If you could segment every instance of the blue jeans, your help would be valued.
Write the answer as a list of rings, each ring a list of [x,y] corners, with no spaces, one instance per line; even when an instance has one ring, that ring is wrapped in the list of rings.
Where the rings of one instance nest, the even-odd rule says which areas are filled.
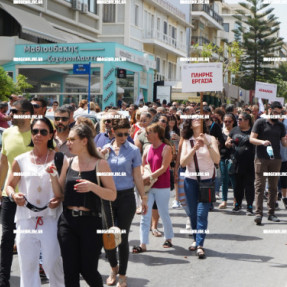
[[[233,175],[229,175],[228,170],[230,163],[227,161],[229,160],[220,160],[220,168],[222,183],[222,201],[227,201],[227,198],[229,179],[231,182],[233,190],[235,185],[234,182],[234,177]]]
[[[146,215],[142,215],[140,225],[140,238],[141,244],[149,244],[149,235],[151,220],[152,212],[152,208],[155,200],[157,205],[158,211],[162,221],[164,229],[164,235],[165,239],[172,239],[174,236],[173,229],[169,213],[170,188],[151,188],[148,195],[148,211]]]
[[[197,180],[186,178],[185,177],[184,184],[186,195],[187,204],[189,208],[190,214],[190,218],[192,229],[193,231],[197,231],[197,233],[193,233],[194,240],[196,241],[196,246],[203,246],[206,234],[207,227],[208,223],[208,214],[211,204],[207,203],[198,202],[198,198],[199,188]],[[210,179],[206,180],[203,182],[208,182],[212,180]]]

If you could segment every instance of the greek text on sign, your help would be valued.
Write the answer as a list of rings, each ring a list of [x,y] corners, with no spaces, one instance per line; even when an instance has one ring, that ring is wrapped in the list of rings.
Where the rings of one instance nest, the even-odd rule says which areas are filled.
[[[277,85],[275,84],[273,84],[261,82],[256,81],[255,93],[255,97],[258,98],[268,99],[271,100],[275,100],[277,92]]]
[[[197,63],[195,64],[184,64],[182,68],[182,92],[195,92],[216,91],[222,91],[223,86],[222,63]]]

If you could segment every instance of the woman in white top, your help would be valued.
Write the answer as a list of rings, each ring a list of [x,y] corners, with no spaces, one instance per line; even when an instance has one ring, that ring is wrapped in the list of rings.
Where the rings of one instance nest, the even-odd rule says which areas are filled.
[[[194,160],[194,155],[196,154],[200,174],[204,172],[204,176],[200,176],[201,181],[211,181],[214,173],[214,164],[219,164],[220,156],[216,139],[212,136],[206,134],[206,127],[203,121],[203,133],[201,133],[201,120],[197,119],[192,120],[186,120],[183,127],[182,135],[184,139],[180,161],[181,166],[186,167],[186,171],[184,183],[187,204],[190,212],[190,219],[192,226],[192,230],[196,230],[196,233],[193,233],[194,241],[189,248],[190,252],[197,250],[197,254],[200,259],[205,257],[203,246],[207,228],[208,216],[208,212],[210,207],[210,203],[206,203],[198,202],[199,185],[198,184],[197,178],[194,174],[196,171]]]
[[[15,219],[17,230],[16,240],[21,276],[21,287],[37,287],[41,286],[41,282],[39,274],[39,257],[41,249],[43,260],[43,267],[49,279],[50,286],[60,286],[64,287],[64,276],[59,244],[57,238],[57,221],[60,207],[59,202],[55,197],[49,174],[46,170],[49,164],[53,163],[55,153],[53,150],[53,127],[49,119],[45,118],[40,119],[36,119],[32,122],[31,129],[32,138],[30,146],[33,146],[33,150],[20,155],[15,158],[12,167],[12,171],[8,179],[7,192],[11,201],[15,201],[17,207]],[[15,193],[15,189],[18,183],[19,187],[19,193]]]

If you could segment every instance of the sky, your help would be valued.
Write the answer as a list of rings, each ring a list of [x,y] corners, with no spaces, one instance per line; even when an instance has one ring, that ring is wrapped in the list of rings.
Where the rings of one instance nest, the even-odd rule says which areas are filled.
[[[274,8],[273,12],[272,13],[276,15],[278,18],[279,22],[281,22],[280,27],[280,36],[284,38],[284,42],[287,42],[287,0],[265,0],[265,2],[270,3],[270,7]],[[225,3],[237,3],[242,1],[238,0],[225,0]],[[241,2],[246,2],[247,1],[243,1]]]

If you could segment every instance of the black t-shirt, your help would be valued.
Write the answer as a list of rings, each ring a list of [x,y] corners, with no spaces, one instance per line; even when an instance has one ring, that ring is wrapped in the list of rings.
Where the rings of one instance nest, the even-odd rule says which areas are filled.
[[[238,173],[245,173],[254,172],[254,163],[255,149],[254,145],[249,142],[249,137],[251,133],[251,128],[247,131],[241,131],[241,129],[237,126],[231,130],[229,136],[234,142],[234,149],[235,151],[234,156],[237,162]]]
[[[212,122],[211,126],[209,128],[209,134],[213,136],[219,141],[220,145],[220,146],[224,146],[225,143],[224,140],[222,133],[222,129],[217,123],[213,122]]]
[[[285,133],[285,128],[282,122],[276,122],[272,125],[268,120],[264,118],[257,119],[251,131],[259,135],[258,136],[257,139],[270,141],[272,145],[274,156],[274,158],[279,159],[281,159],[280,152],[280,144],[281,138],[285,136],[286,132]],[[260,145],[256,145],[255,150],[255,158],[264,159],[271,159],[268,155],[266,150],[266,146]]]
[[[231,154],[235,151],[231,148],[229,148],[225,146],[225,143],[227,139],[229,137],[223,133],[222,134],[224,142],[224,143],[221,147],[220,145],[220,154],[221,160],[231,159],[229,158],[231,158]]]

